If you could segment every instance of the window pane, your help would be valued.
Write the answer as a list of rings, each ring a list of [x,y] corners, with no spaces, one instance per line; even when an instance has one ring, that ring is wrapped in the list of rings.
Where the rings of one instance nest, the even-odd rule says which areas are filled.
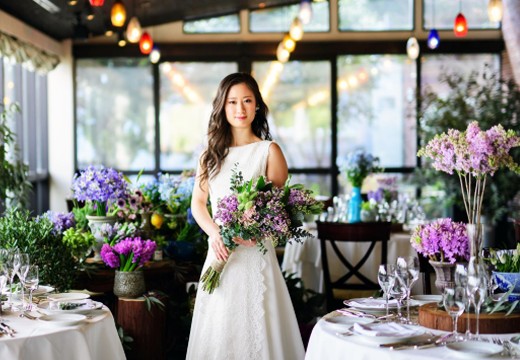
[[[291,184],[303,184],[307,188],[312,190],[315,194],[320,195],[327,196],[331,197],[331,188],[330,186],[331,182],[330,175],[312,174],[291,174]]]
[[[212,102],[216,94],[217,88],[221,80],[229,74],[238,71],[237,63],[220,62],[216,63],[172,62],[160,64],[160,140],[161,146],[160,153],[161,169],[172,170],[192,169],[196,167],[198,155],[201,151],[212,107]]]
[[[90,164],[101,164],[123,170],[154,169],[154,142],[155,134],[154,129],[153,82],[152,73],[148,58],[142,59],[81,59],[77,60],[76,79],[76,104],[77,134],[76,142],[78,167],[83,168]]]
[[[185,21],[183,25],[183,31],[190,34],[205,33],[240,33],[240,22],[238,14],[233,14],[229,15],[189,21]]]
[[[350,152],[357,149],[362,149],[379,157],[383,167],[414,167],[416,163],[415,95],[415,85],[416,71],[415,62],[411,61],[404,55],[366,55],[361,56],[338,56],[338,108],[337,112],[338,120],[338,162]]]
[[[283,65],[278,62],[253,62],[253,74],[259,83],[262,94],[270,110],[270,128],[274,139],[279,143],[283,150],[290,168],[326,168],[330,167],[331,139],[331,115],[330,111],[331,101],[330,94],[331,74],[330,63],[326,61],[305,62],[299,61],[291,61]]]
[[[465,0],[461,2],[450,0],[424,0],[423,7],[424,17],[423,21],[425,30],[433,28],[449,30],[453,29],[454,19],[459,12],[462,12],[466,19],[469,29],[499,29],[500,23],[490,22],[487,11],[488,4],[489,0]]]
[[[409,30],[413,29],[413,0],[395,0],[391,1],[385,0],[338,0],[338,22],[340,31],[375,31],[398,30]]]
[[[298,14],[299,10],[299,4],[269,8],[250,11],[250,17],[249,24],[251,32],[285,32],[289,31],[291,23]],[[329,1],[322,1],[320,2],[312,2],[312,19],[309,24],[303,25],[304,32],[327,32],[330,30],[329,7]]]

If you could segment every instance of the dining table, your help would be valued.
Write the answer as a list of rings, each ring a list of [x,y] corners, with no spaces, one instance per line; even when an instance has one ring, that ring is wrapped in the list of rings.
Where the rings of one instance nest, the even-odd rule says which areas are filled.
[[[285,247],[281,267],[282,271],[290,274],[292,273],[302,279],[305,288],[313,290],[320,293],[324,292],[323,270],[322,267],[320,242],[316,235],[316,222],[310,222],[305,224],[305,229],[312,235],[305,239],[302,243],[294,242],[287,243]],[[410,243],[411,233],[407,231],[397,231],[392,233],[388,242],[388,261],[393,262],[400,256],[404,257],[418,255]],[[373,254],[361,268],[361,272],[370,279],[377,283],[377,275],[381,257],[381,243],[377,243],[374,249]],[[365,243],[345,243],[337,246],[348,247],[348,251],[344,251],[348,260],[357,259],[361,258],[365,253],[368,248],[369,244]],[[329,269],[332,280],[344,274],[344,268],[340,261],[333,255],[331,249],[329,259]],[[422,292],[421,285],[417,284],[415,288],[417,292]]]
[[[4,329],[0,334],[0,360],[54,360],[58,359],[77,360],[113,360],[126,359],[121,342],[119,338],[114,319],[109,309],[104,306],[102,308],[90,311],[82,321],[75,322],[51,321],[44,321],[40,312],[31,311],[27,316],[19,317],[23,312],[4,310],[0,318],[0,329]]]
[[[429,360],[452,359],[474,359],[478,358],[495,359],[520,359],[520,348],[515,348],[510,352],[501,349],[503,345],[502,342],[511,339],[520,334],[489,334],[481,335],[478,341],[472,341],[458,344],[452,343],[444,336],[450,333],[445,331],[435,330],[416,325],[416,328],[435,339],[446,339],[446,342],[440,340],[438,344],[434,342],[414,348],[413,343],[404,341],[403,344],[396,343],[393,347],[375,340],[369,336],[353,334],[349,331],[350,326],[338,327],[341,321],[332,321],[344,315],[336,310],[327,314],[318,321],[312,331],[306,352],[305,360],[374,360],[413,360],[420,359]],[[478,346],[485,349],[498,348],[493,354],[480,354],[475,351]]]

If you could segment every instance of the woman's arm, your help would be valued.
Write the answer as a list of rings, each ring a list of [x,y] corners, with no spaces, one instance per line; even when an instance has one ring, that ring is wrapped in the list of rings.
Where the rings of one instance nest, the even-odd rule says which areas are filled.
[[[222,240],[219,227],[213,220],[208,210],[207,205],[209,195],[208,180],[201,187],[200,185],[199,176],[200,172],[200,164],[195,181],[192,195],[191,206],[192,214],[197,223],[210,238],[210,244],[214,252],[217,259],[225,261],[228,257],[228,252]]]
[[[279,187],[283,187],[288,177],[288,168],[286,160],[281,149],[278,144],[273,142],[269,147],[269,151],[268,156],[266,173],[267,179],[272,182],[275,186]]]

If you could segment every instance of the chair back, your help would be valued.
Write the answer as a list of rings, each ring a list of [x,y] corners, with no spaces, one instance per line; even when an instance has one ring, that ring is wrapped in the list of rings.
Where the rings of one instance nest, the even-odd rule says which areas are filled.
[[[361,268],[372,255],[375,247],[377,243],[381,243],[381,264],[387,263],[388,246],[391,230],[391,222],[346,223],[326,222],[317,221],[317,236],[320,242],[324,284],[328,310],[333,311],[337,305],[333,293],[333,289],[354,290],[380,290],[379,284],[368,278],[360,272]],[[345,255],[347,249],[344,243],[348,242],[357,243],[368,243],[369,246],[362,258],[349,261]],[[327,253],[327,243],[329,243],[333,254],[344,267],[339,278],[333,281],[331,278],[330,260]],[[360,283],[353,283],[348,281],[356,277]]]

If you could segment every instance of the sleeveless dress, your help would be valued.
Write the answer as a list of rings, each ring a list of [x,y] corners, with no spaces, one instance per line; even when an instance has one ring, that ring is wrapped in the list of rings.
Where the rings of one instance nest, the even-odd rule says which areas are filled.
[[[220,279],[220,284],[211,295],[203,290],[200,283],[197,292],[187,354],[187,360],[253,360],[257,359],[272,360],[299,360],[304,358],[305,351],[291,300],[277,260],[275,251],[270,242],[266,241],[267,253],[263,254],[255,247],[238,246],[229,257]],[[215,215],[217,200],[230,193],[230,180],[233,167],[238,164],[237,169],[241,171],[245,181],[261,175],[265,175],[270,141],[261,141],[251,144],[230,148],[219,174],[209,181],[210,197],[213,211]],[[210,245],[202,273],[216,259]]]

